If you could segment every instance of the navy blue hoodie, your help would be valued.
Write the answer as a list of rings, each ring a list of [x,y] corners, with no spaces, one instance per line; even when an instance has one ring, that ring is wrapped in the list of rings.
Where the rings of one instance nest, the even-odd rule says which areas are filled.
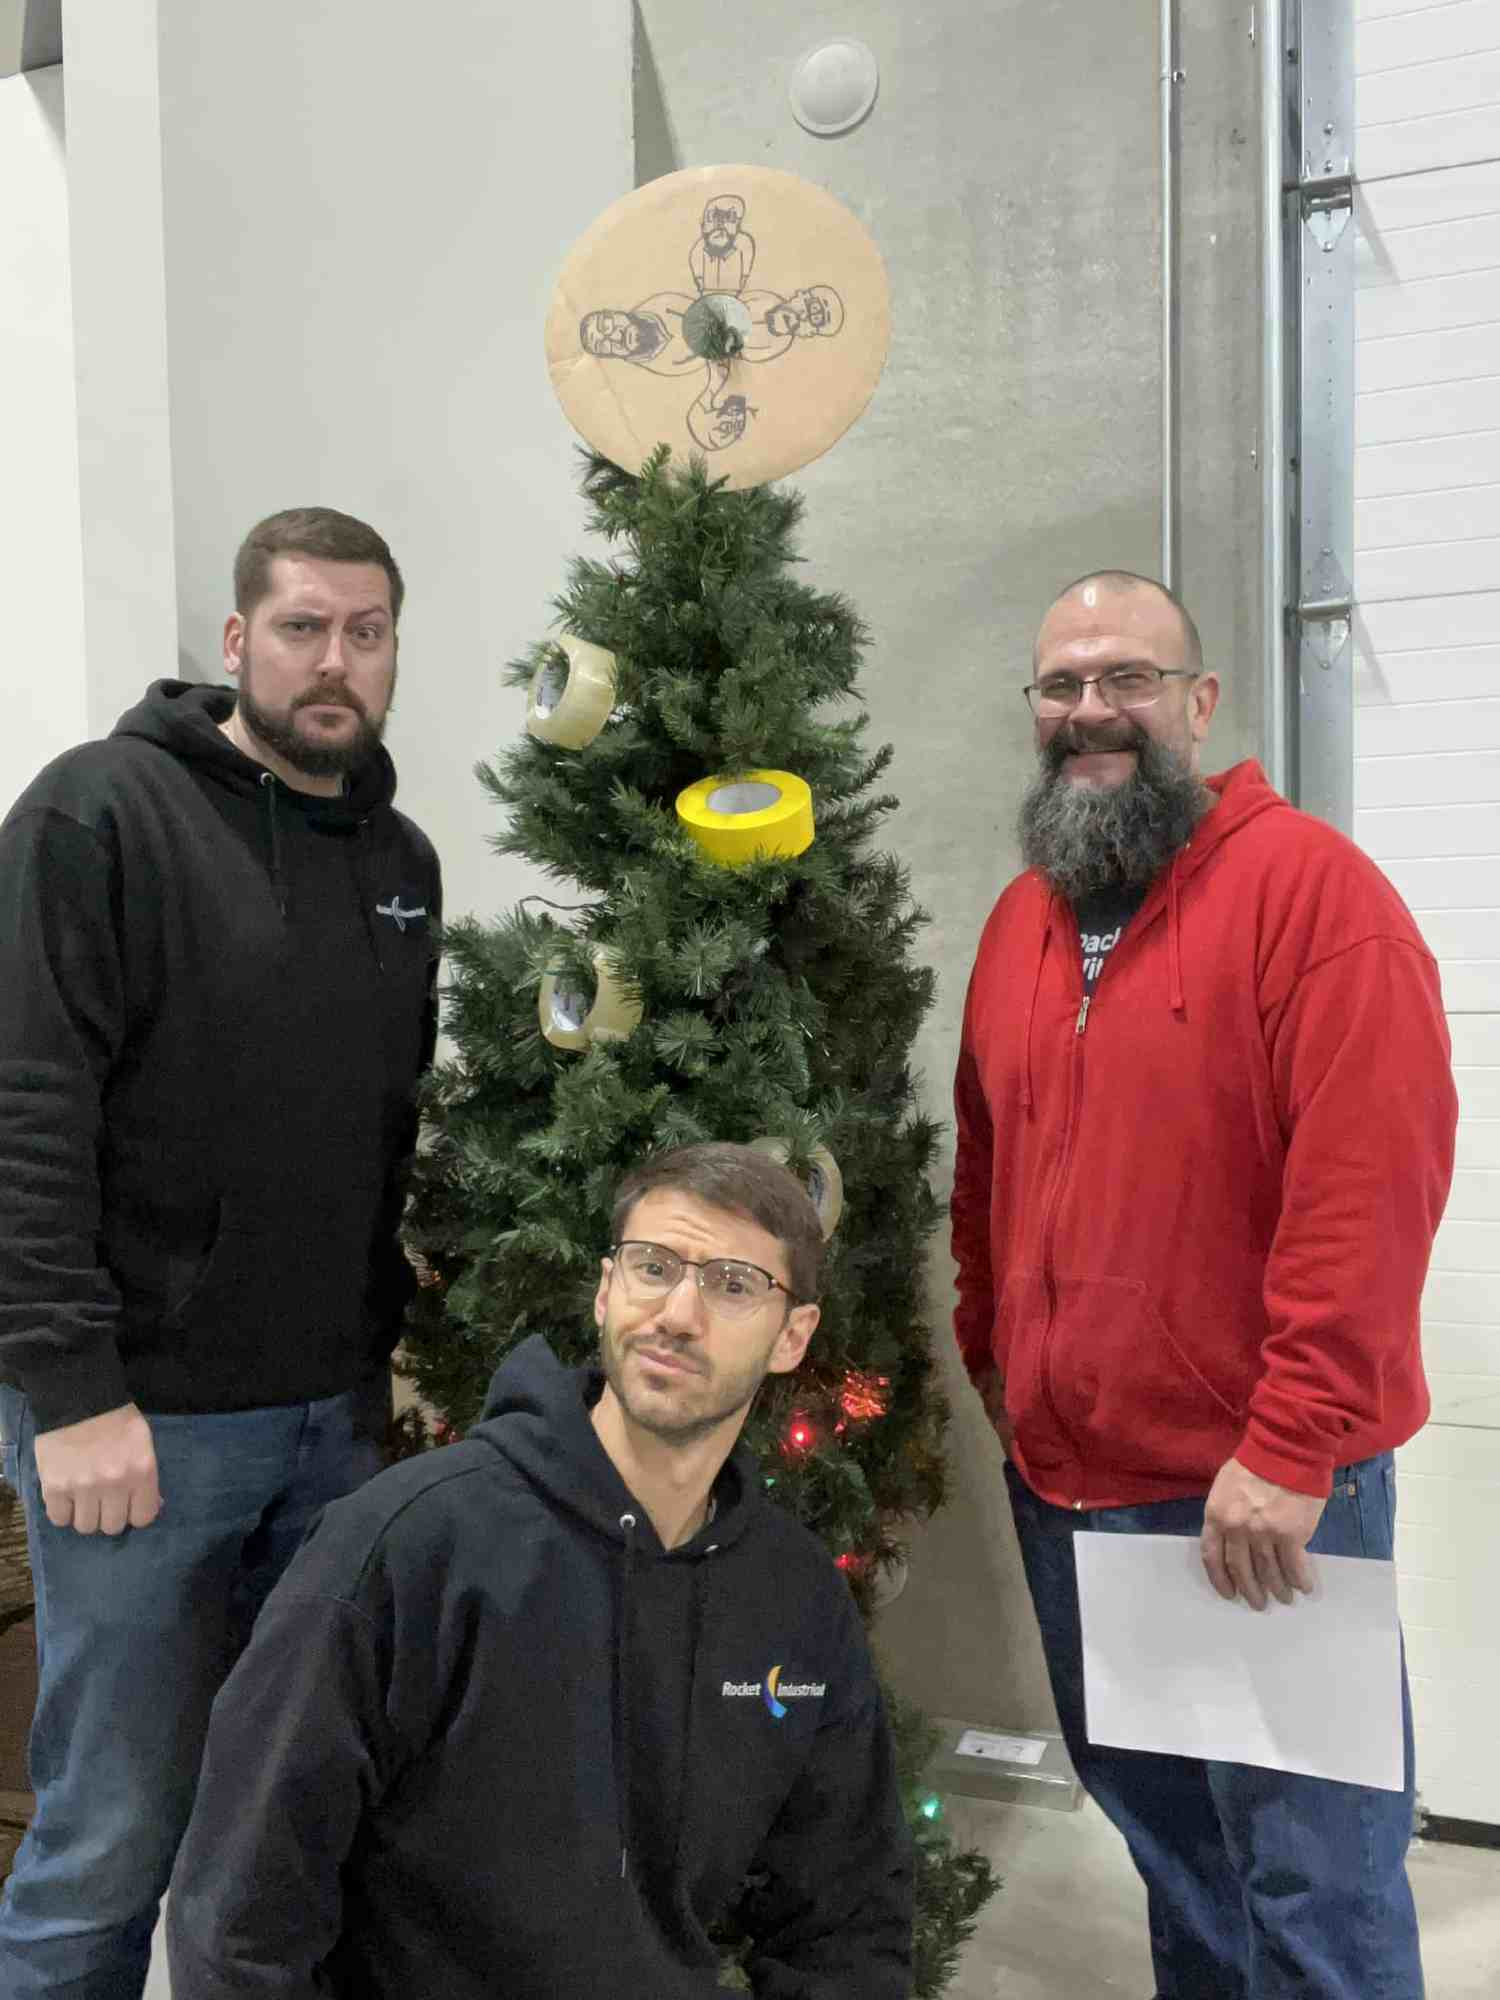
[[[0,826],[0,1378],[26,1391],[42,1431],[134,1402],[152,1413],[208,1412],[299,1402],[352,1389],[390,1354],[412,1284],[397,1238],[405,1168],[415,1137],[414,1088],[432,1047],[438,864],[427,839],[391,806],[395,773],[383,748],[354,775],[343,798],[321,799],[288,789],[222,735],[233,692],[163,680],[104,739],[65,753],[38,776]]]
[[[464,1442],[399,1465],[329,1510],[269,1600],[247,1651],[217,1700],[194,1814],[168,1900],[174,2000],[709,2000],[720,1991],[710,1926],[742,1896],[753,1990],[767,2000],[903,2000],[910,1987],[911,1860],[883,1710],[859,1617],[826,1548],[762,1495],[753,1459],[737,1450],[716,1481],[714,1518],[688,1543],[666,1552],[599,1442],[588,1417],[598,1373],[567,1370],[534,1338],[497,1371],[484,1418]]]

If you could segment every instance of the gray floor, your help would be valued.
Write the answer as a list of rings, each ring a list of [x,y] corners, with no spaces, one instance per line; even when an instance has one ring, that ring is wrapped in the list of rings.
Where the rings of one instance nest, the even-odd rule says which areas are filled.
[[[1116,1835],[1090,1803],[1077,1813],[952,1801],[949,1822],[962,1841],[983,1848],[1005,1880],[984,1918],[947,2000],[1144,2000],[1152,1993],[1143,1894]],[[1410,1866],[1421,1917],[1429,2000],[1494,2000],[1500,1989],[1500,1852],[1418,1843]],[[159,1950],[146,2000],[170,2000],[166,1974]]]
[[[1153,1993],[1143,1892],[1118,1836],[1090,1802],[1076,1813],[952,1801],[948,1820],[957,1836],[986,1852],[1005,1883],[987,1911],[946,2000],[1112,2000],[1116,1995],[1145,2000]],[[1494,2000],[1500,1989],[1500,1853],[1418,1842],[1409,1863],[1421,1921],[1428,2000]]]

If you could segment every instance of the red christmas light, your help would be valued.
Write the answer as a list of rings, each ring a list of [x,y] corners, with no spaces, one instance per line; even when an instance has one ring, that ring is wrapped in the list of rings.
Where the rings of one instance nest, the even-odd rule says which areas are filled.
[[[846,1416],[855,1421],[868,1421],[883,1417],[887,1412],[888,1405],[889,1377],[851,1370],[846,1377],[840,1397],[840,1405]]]
[[[796,1452],[806,1452],[816,1443],[816,1432],[814,1426],[804,1417],[798,1416],[793,1419],[786,1434],[786,1441],[788,1448]]]
[[[855,1552],[846,1552],[836,1557],[836,1566],[846,1573],[856,1572],[863,1567],[862,1560]]]

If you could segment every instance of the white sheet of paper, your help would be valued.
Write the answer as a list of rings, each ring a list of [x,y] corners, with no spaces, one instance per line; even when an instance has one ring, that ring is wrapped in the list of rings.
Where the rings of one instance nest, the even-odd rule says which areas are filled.
[[[1399,1791],[1403,1784],[1399,1625],[1394,1564],[1385,1561],[1313,1555],[1316,1589],[1288,1607],[1273,1601],[1264,1613],[1220,1599],[1205,1576],[1196,1537],[1080,1532],[1075,1536],[1089,1739],[1098,1744],[1257,1765]]]
[[[956,1746],[956,1754],[1035,1767],[1041,1763],[1047,1747],[1044,1739],[999,1734],[971,1729],[962,1734]]]

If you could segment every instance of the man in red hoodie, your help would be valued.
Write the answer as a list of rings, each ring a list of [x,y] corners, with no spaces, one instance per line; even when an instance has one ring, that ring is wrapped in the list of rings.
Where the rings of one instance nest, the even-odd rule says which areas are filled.
[[[1168,590],[1122,571],[1071,584],[1043,619],[1029,689],[1041,768],[1020,809],[1024,872],[1003,893],[982,935],[966,1005],[956,1085],[958,1136],[953,1212],[961,1354],[1007,1450],[1006,1476],[1063,1730],[1082,1781],[1123,1834],[1147,1887],[1158,2000],[1419,2000],[1424,1988],[1405,1855],[1414,1810],[1409,1701],[1405,1793],[1089,1744],[1086,1736],[1073,1534],[1078,1530],[1199,1535],[1205,1569],[1220,1594],[1262,1608],[1312,1587],[1310,1552],[1390,1558],[1394,1517],[1393,1450],[1419,1430],[1430,1408],[1419,1349],[1419,1297],[1451,1174],[1456,1106],[1437,970],[1396,891],[1348,839],[1281,800],[1252,761],[1205,780],[1198,761],[1219,694],[1189,614]]]

